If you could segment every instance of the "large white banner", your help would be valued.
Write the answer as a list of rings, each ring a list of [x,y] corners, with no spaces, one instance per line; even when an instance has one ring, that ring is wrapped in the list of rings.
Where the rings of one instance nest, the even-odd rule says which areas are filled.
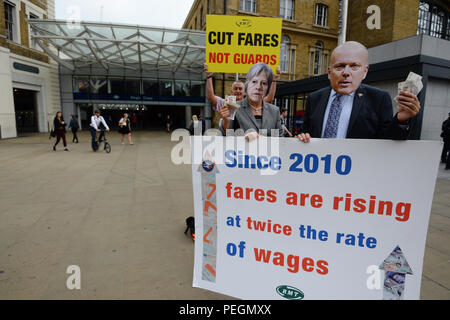
[[[244,299],[419,299],[426,236],[439,162],[441,143],[426,141],[405,141],[314,139],[307,145],[295,139],[261,138],[249,143],[242,138],[226,137],[192,137],[191,144],[196,236],[193,286]]]

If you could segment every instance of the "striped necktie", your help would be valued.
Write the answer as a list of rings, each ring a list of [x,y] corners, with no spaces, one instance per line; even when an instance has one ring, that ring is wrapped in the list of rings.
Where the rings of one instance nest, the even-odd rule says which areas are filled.
[[[323,138],[336,138],[338,129],[339,121],[343,105],[342,106],[341,99],[342,95],[337,93],[336,93],[335,97],[331,104],[326,125],[323,136]]]

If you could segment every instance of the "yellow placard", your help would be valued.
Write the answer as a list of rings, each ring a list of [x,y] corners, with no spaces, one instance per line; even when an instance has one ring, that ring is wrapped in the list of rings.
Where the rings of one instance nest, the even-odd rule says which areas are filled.
[[[247,73],[250,68],[256,63],[263,62],[269,65],[275,73],[279,64],[281,40],[282,18],[264,18],[249,16],[207,15],[206,38],[206,62],[209,72],[240,73]]]

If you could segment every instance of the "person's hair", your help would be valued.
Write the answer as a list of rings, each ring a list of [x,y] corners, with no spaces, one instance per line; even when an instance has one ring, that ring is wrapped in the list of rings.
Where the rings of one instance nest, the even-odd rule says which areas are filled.
[[[245,85],[245,93],[247,94],[248,83],[255,77],[259,75],[260,73],[264,72],[267,77],[268,82],[268,86],[267,91],[264,96],[266,96],[269,92],[273,79],[273,72],[271,68],[266,64],[262,62],[258,62],[260,63],[257,63],[251,67],[247,74]]]
[[[241,81],[239,80],[234,82],[233,82],[232,86],[232,90],[235,84],[240,84],[244,85],[245,88],[245,84]]]
[[[62,112],[61,111],[57,111],[55,115],[55,118],[57,118],[59,113],[61,113],[61,118],[62,116]]]
[[[281,113],[287,112],[289,110],[286,108],[282,108],[281,111]]]

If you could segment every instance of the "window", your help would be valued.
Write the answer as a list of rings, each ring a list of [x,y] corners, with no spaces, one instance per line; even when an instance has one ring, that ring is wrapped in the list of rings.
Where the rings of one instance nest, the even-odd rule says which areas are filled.
[[[418,26],[417,34],[426,34],[431,36],[445,39],[450,40],[450,14],[445,10],[439,6],[425,1],[420,1],[419,7],[419,11]]]
[[[240,10],[250,12],[256,13],[256,0],[240,0]]]
[[[15,39],[15,6],[5,1],[4,4],[5,23],[6,35],[7,39],[14,41]]]
[[[159,96],[159,82],[156,80],[145,80],[144,79],[143,84],[144,95],[149,96]]]
[[[309,74],[313,76],[315,76],[323,74],[327,72],[327,68],[329,63],[329,50],[325,49],[324,48],[323,42],[319,41],[317,41],[314,46],[310,47],[310,67]]]
[[[96,94],[108,94],[108,88],[107,81],[106,77],[91,77],[90,80],[91,93]]]
[[[281,48],[280,57],[280,68],[281,72],[288,72],[289,70],[289,57],[290,43],[290,39],[289,37],[284,35],[285,36],[282,36]]]
[[[87,77],[75,77],[73,78],[74,88],[74,93],[89,93],[90,89],[89,78]]]
[[[126,94],[126,82],[121,78],[112,78],[109,80],[110,86],[110,94],[118,94],[116,95]]]
[[[31,27],[29,27],[30,43],[30,47],[36,49],[38,48],[37,44],[35,39],[31,37],[32,33],[32,31]],[[32,13],[29,13],[29,19],[38,19],[40,18],[36,15]]]
[[[327,26],[327,14],[328,8],[326,5],[322,4],[316,4],[315,19],[315,24],[319,26]]]
[[[170,80],[159,80],[160,94],[162,96],[174,96],[174,91],[173,82]]]
[[[126,79],[125,84],[126,82],[126,91],[127,95],[139,95],[140,93],[140,80],[138,79]]]
[[[280,17],[281,17],[285,19],[293,20],[294,18],[294,0],[280,0]]]
[[[198,97],[204,97],[205,95],[205,82],[203,81],[191,81],[191,96]]]
[[[188,81],[180,80],[176,80],[175,83],[175,89],[174,87],[175,92],[175,96],[190,96],[190,82]]]
[[[314,62],[313,73],[314,75],[318,75],[322,73],[322,60],[323,44],[321,41],[317,41],[316,43],[316,47],[314,55]]]

